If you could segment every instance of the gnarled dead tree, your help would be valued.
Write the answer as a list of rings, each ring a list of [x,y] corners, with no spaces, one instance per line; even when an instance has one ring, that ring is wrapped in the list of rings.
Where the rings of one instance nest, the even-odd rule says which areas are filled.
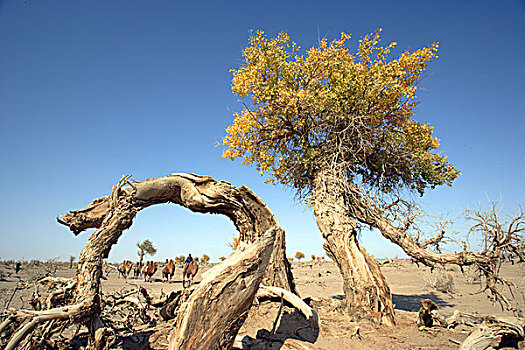
[[[272,227],[279,227],[277,219],[261,199],[256,196],[250,189],[244,186],[237,188],[224,181],[219,181],[207,176],[185,173],[178,173],[159,178],[148,179],[143,182],[136,182],[127,177],[120,181],[117,195],[114,188],[113,195],[96,199],[84,209],[72,211],[57,218],[59,222],[67,226],[76,234],[90,228],[100,228],[105,219],[112,211],[114,198],[126,198],[130,201],[128,211],[130,221],[138,211],[151,205],[169,202],[183,206],[195,212],[218,214],[223,214],[230,218],[239,232],[241,242],[252,243],[265,232]],[[283,288],[296,293],[295,286],[288,261],[285,255],[285,246],[284,231],[280,228],[276,238],[276,242],[267,273],[263,281],[266,284]]]
[[[91,347],[96,349],[103,348],[108,330],[100,318],[101,310],[101,298],[100,281],[102,274],[102,260],[107,258],[112,247],[118,241],[124,230],[131,226],[134,218],[139,211],[151,205],[170,202],[181,205],[195,212],[222,214],[230,218],[240,233],[241,241],[252,243],[261,237],[267,230],[272,229],[272,249],[269,264],[258,258],[258,264],[269,268],[257,267],[255,270],[268,271],[263,280],[265,284],[273,285],[295,292],[295,287],[289,264],[285,256],[284,232],[279,226],[275,217],[262,201],[246,187],[236,188],[224,181],[216,181],[210,177],[191,174],[172,174],[167,176],[138,182],[131,180],[129,176],[124,177],[113,188],[111,195],[96,199],[84,209],[73,211],[57,218],[59,222],[68,226],[76,235],[88,228],[96,228],[79,256],[76,283],[68,306],[40,311],[18,311],[11,320],[15,320],[22,326],[11,336],[6,349],[12,349],[40,324],[44,322],[65,320],[69,322],[82,323],[88,327]],[[251,287],[257,289],[258,283]]]

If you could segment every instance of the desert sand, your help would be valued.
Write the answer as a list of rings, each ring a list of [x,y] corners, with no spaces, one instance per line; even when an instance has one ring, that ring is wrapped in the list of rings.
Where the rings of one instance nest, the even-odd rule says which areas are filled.
[[[426,267],[416,265],[409,260],[400,259],[388,262],[381,268],[389,284],[395,306],[397,324],[395,328],[376,327],[365,322],[356,322],[344,312],[340,304],[343,298],[342,279],[334,262],[293,262],[292,267],[298,292],[303,299],[309,300],[311,305],[318,313],[320,320],[320,330],[314,330],[308,325],[304,317],[291,307],[285,306],[279,321],[275,326],[274,334],[270,334],[279,311],[280,302],[266,300],[254,303],[248,317],[239,334],[239,338],[246,336],[254,338],[258,335],[270,340],[264,343],[278,350],[289,337],[309,341],[318,349],[455,349],[474,328],[462,325],[450,330],[438,327],[421,330],[414,324],[422,299],[431,299],[439,306],[441,315],[450,316],[456,309],[462,312],[482,315],[512,316],[497,305],[493,305],[485,292],[478,293],[482,286],[473,271],[467,268],[463,274],[456,266],[431,270]],[[30,309],[29,300],[34,289],[30,282],[47,275],[71,278],[75,276],[75,266],[69,268],[69,263],[23,264],[20,272],[16,275],[13,263],[2,262],[0,266],[0,307],[23,308]],[[120,277],[115,268],[106,266],[102,290],[105,295],[120,291],[131,291],[142,285],[153,297],[182,289],[181,267],[177,267],[174,279],[168,283],[161,280],[160,267],[150,283],[139,279]],[[168,334],[173,321],[146,325],[134,331],[121,347],[129,349],[166,349]],[[508,263],[502,267],[502,275],[516,285],[514,301],[521,310],[525,309],[525,272],[521,266]],[[199,283],[202,273],[212,266],[203,264],[195,281]],[[40,293],[45,295],[45,288],[41,287]]]

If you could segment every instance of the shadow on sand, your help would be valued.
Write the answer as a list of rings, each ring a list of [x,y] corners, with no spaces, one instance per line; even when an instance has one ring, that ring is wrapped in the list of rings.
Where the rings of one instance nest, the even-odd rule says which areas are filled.
[[[281,348],[286,339],[296,339],[304,342],[315,343],[319,336],[319,328],[312,326],[308,320],[304,316],[304,315],[295,310],[288,311],[286,309],[282,314],[279,324],[273,335],[268,329],[258,329],[255,342],[262,341],[272,348]],[[253,343],[254,348],[258,346]]]
[[[430,293],[409,295],[396,294],[392,294],[393,303],[396,309],[413,312],[418,312],[422,305],[421,301],[425,299],[429,299],[436,303],[440,308],[445,307],[453,307],[455,304],[450,303],[440,297],[431,291]],[[342,300],[346,299],[344,295],[334,295],[330,298],[338,300]]]
[[[422,306],[421,301],[425,299],[429,299],[436,303],[440,308],[447,307],[451,307],[455,305],[448,302],[443,299],[431,291],[430,293],[410,295],[394,294],[392,296],[394,305],[396,309],[413,312],[417,312]]]

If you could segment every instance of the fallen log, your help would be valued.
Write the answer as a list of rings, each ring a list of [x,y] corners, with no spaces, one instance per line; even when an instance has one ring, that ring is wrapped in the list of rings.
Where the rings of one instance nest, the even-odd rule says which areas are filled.
[[[474,350],[497,349],[505,347],[513,347],[517,348],[518,343],[524,340],[524,321],[516,318],[507,318],[487,317],[483,323],[474,329],[471,333],[460,345],[459,350]]]
[[[176,326],[169,338],[169,350],[176,350],[189,349],[200,350],[230,349],[233,345],[236,336],[246,317],[267,267],[273,248],[276,233],[278,229],[274,228],[269,230],[261,237],[242,251],[235,252],[222,263],[211,269],[189,298],[182,306],[177,317]]]
[[[308,305],[298,296],[288,291],[278,287],[261,285],[259,290],[257,293],[257,298],[264,298],[281,297],[300,311],[315,329],[319,329],[319,319],[318,315],[315,310]]]
[[[58,303],[69,302],[70,306],[53,308],[37,314],[25,310],[22,316],[16,315],[15,319],[25,323],[6,333],[1,339],[8,341],[9,348],[13,348],[37,327],[46,327],[45,323],[54,320],[82,324],[88,328],[88,347],[102,348],[110,331],[100,318],[103,307],[101,289],[101,281],[103,273],[103,259],[108,257],[111,250],[126,229],[130,227],[139,211],[150,206],[169,202],[183,206],[194,212],[221,214],[232,220],[240,235],[240,240],[250,245],[242,254],[255,250],[249,243],[256,241],[261,254],[246,258],[244,264],[236,267],[239,271],[232,270],[232,266],[226,265],[215,271],[226,275],[224,281],[229,272],[237,277],[231,279],[233,284],[222,287],[233,295],[218,296],[210,301],[209,307],[219,307],[230,296],[236,304],[232,308],[236,313],[221,309],[214,316],[228,321],[217,344],[228,344],[231,334],[235,334],[246,316],[240,310],[249,308],[262,277],[266,273],[265,282],[288,290],[295,291],[290,265],[286,259],[284,233],[273,214],[259,198],[244,186],[237,188],[224,181],[217,181],[207,176],[180,173],[138,182],[125,175],[114,187],[110,195],[96,199],[84,209],[72,211],[56,218],[58,222],[67,226],[73,233],[78,234],[87,228],[96,228],[78,258],[76,281],[74,287],[69,286],[51,296],[46,303],[49,308]],[[179,312],[178,319],[191,313],[191,306]],[[221,329],[212,323],[205,323],[219,335]],[[125,303],[139,305],[140,301],[128,297]],[[66,281],[47,279],[46,283],[61,284]],[[270,247],[270,255],[266,256],[266,246]],[[209,288],[221,286],[222,280]],[[154,304],[158,301],[149,300]]]
[[[86,310],[89,310],[90,306],[86,301],[82,303],[49,310],[39,311],[21,310],[17,312],[17,316],[27,317],[28,316],[32,316],[10,339],[4,350],[14,350],[21,341],[39,324],[47,321],[69,319],[86,313]]]
[[[436,310],[432,310],[431,314],[434,321],[441,326],[447,328],[453,328],[461,324],[463,324],[472,327],[482,323],[485,319],[485,317],[473,314],[467,313],[463,313],[455,309],[452,316],[446,317],[440,314]]]

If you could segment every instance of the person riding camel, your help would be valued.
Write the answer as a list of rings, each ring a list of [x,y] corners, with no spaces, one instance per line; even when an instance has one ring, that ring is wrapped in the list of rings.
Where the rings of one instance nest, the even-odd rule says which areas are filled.
[[[185,261],[186,264],[183,271],[184,273],[185,274],[190,264],[193,260],[192,256],[190,255],[192,254],[189,254]]]

